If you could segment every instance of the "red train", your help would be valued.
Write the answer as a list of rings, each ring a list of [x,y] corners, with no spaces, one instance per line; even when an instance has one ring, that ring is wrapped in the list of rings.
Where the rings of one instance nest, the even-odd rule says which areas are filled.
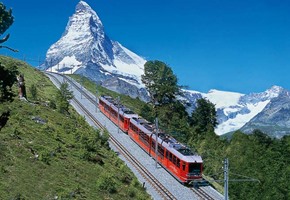
[[[201,180],[202,178],[203,162],[201,156],[194,154],[189,148],[175,140],[174,138],[165,133],[159,131],[158,133],[157,142],[158,146],[157,148],[158,162],[178,180],[182,183],[188,183],[195,180]],[[128,134],[136,143],[152,157],[156,158],[155,147],[156,149],[156,131],[155,126],[151,123],[142,118],[133,112],[129,109],[120,104],[116,103],[112,97],[108,96],[101,96],[99,99],[99,106],[100,110],[124,132]]]

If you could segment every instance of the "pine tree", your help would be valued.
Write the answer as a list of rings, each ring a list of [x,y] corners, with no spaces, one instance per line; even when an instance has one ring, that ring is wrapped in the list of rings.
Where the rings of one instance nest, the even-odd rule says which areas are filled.
[[[14,18],[12,15],[12,11],[10,8],[7,12],[6,8],[4,4],[0,2],[0,35],[4,34],[7,29],[13,24]],[[1,39],[0,40],[0,44],[6,42],[8,39],[10,35],[11,34],[7,34],[6,36]],[[7,48],[13,51],[17,51],[9,47],[0,45],[0,48]]]
[[[211,131],[214,131],[214,129],[217,125],[217,117],[215,107],[215,105],[208,100],[202,98],[197,100],[197,105],[196,109],[192,112],[191,123],[191,125],[195,127],[196,131],[199,133]]]
[[[160,61],[149,61],[145,63],[144,68],[144,75],[142,75],[142,82],[145,84],[146,88],[150,95],[152,104],[161,106],[175,101],[176,97],[176,96],[179,92],[179,87],[177,84],[177,78],[173,73],[172,69],[164,63]]]
[[[4,65],[0,63],[0,102],[6,101],[8,100],[12,100],[13,96],[12,88],[13,84],[17,81],[16,76],[18,73],[16,66],[12,65],[10,65],[4,66]]]
[[[37,93],[38,95],[37,88],[35,85],[36,84],[32,84],[30,88],[30,94],[31,92],[32,99],[36,100],[37,98]]]
[[[56,99],[57,104],[59,112],[63,113],[68,112],[69,106],[69,99],[70,101],[73,97],[73,92],[68,89],[69,86],[67,82],[61,84],[60,89],[57,94]]]

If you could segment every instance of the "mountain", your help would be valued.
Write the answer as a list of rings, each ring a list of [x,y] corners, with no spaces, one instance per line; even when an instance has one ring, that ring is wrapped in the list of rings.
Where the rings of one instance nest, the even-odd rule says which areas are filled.
[[[193,110],[197,99],[201,98],[205,98],[215,104],[217,111],[218,122],[219,124],[215,130],[216,134],[221,135],[241,129],[244,133],[250,133],[255,129],[259,129],[271,136],[278,138],[280,138],[284,135],[290,135],[290,91],[278,86],[274,86],[264,92],[258,93],[245,94],[215,90],[211,90],[207,93],[202,93],[195,91],[184,90],[184,96],[193,106],[189,108],[189,113]]]
[[[141,81],[141,76],[144,72],[144,65],[146,60],[126,48],[116,41],[111,40],[105,33],[103,24],[94,10],[85,1],[80,1],[77,5],[74,14],[70,17],[62,37],[48,49],[44,68],[48,71],[59,72],[69,74],[75,73],[83,75],[109,89],[130,96],[134,98],[138,97],[144,101],[149,101],[148,94]],[[215,131],[219,136],[240,129],[246,133],[250,133],[254,129],[258,128],[272,136],[279,138],[289,133],[290,125],[290,104],[289,91],[277,86],[274,86],[264,92],[258,93],[245,94],[215,90],[211,90],[207,93],[203,93],[195,91],[184,90],[184,98],[192,105],[188,110],[189,114],[195,107],[196,100],[200,98],[206,98],[216,105],[219,124]]]
[[[258,129],[264,132],[273,137],[280,138],[284,135],[290,135],[290,91],[285,90],[281,89],[277,97],[274,98],[265,106],[266,107],[240,129],[244,132],[247,133],[251,133],[254,129]]]
[[[44,67],[47,71],[62,72],[60,73],[70,74],[74,73],[84,75],[92,80],[101,84],[111,90],[128,95],[134,98],[138,97],[145,101],[148,101],[148,96],[141,81],[141,76],[144,72],[144,65],[146,60],[126,48],[116,41],[111,40],[106,34],[102,22],[94,10],[84,1],[80,1],[77,5],[74,14],[70,17],[62,37],[48,49],[46,56]]]

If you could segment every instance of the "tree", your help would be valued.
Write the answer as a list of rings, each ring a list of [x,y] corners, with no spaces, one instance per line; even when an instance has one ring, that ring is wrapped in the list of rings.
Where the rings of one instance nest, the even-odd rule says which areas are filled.
[[[16,80],[16,76],[17,72],[16,68],[14,66],[9,69],[5,69],[3,65],[0,62],[0,102],[4,100],[10,99],[12,98],[12,94],[11,89],[12,86]],[[2,35],[12,24],[14,19],[12,15],[12,11],[11,9],[7,11],[5,6],[1,1],[0,4],[0,35]],[[9,34],[4,37],[5,38],[0,39],[0,44],[3,43],[8,40],[9,36]],[[0,49],[4,47],[10,49],[9,47],[4,46],[0,45]]]
[[[60,89],[57,93],[56,97],[56,101],[58,106],[58,110],[62,113],[68,112],[69,104],[69,99],[70,101],[73,97],[73,92],[68,89],[68,85],[69,86],[67,82],[61,84]]]
[[[36,84],[32,84],[30,88],[30,94],[31,92],[32,99],[36,100],[37,98],[37,93],[38,95],[37,88],[35,85]]]
[[[159,127],[164,130],[175,134],[182,137],[188,133],[187,127],[188,114],[184,106],[176,97],[181,94],[180,87],[177,83],[178,79],[174,74],[171,68],[164,63],[160,61],[147,61],[144,66],[144,75],[142,75],[142,81],[145,85],[146,88],[149,93],[153,107],[147,106],[142,107],[142,116],[144,116],[151,121],[153,121],[152,119],[158,115],[159,121]]]
[[[179,87],[177,84],[177,78],[173,73],[173,72],[169,66],[168,66],[164,63],[160,61],[149,61],[145,63],[144,68],[144,75],[142,75],[141,79],[150,95],[151,101],[154,105],[162,105],[167,104],[173,102],[176,98],[176,96],[179,92]]]
[[[14,21],[14,17],[12,15],[12,11],[10,8],[7,12],[5,5],[2,3],[0,3],[0,35],[4,34],[7,29],[12,25]],[[10,34],[7,34],[6,36],[1,39],[0,40],[0,44],[4,43],[5,42],[9,39]],[[0,48],[7,48],[13,51],[18,51],[9,47],[0,45]]]
[[[5,66],[0,63],[0,102],[6,101],[8,100],[12,100],[13,95],[12,88],[13,84],[17,81],[16,77],[18,72],[16,66],[14,65],[9,65]]]
[[[193,125],[199,133],[201,132],[214,131],[214,129],[217,125],[217,117],[215,107],[215,105],[208,100],[207,100],[203,98],[197,100],[197,105],[196,109],[192,112],[191,123],[192,127]]]

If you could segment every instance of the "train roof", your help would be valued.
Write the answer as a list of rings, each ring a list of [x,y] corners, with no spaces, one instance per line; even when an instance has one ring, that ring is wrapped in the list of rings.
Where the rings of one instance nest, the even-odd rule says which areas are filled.
[[[165,133],[160,130],[159,129],[158,138],[158,143],[165,147],[168,150],[179,158],[187,162],[191,162],[202,163],[202,157],[192,152],[190,148],[181,143],[179,143],[176,139]],[[153,137],[155,140],[156,134],[155,135],[156,129],[155,125],[142,118],[139,117],[137,118],[134,117],[130,119],[130,122],[136,126],[150,137],[153,133],[152,139]]]
[[[100,99],[105,103],[108,105],[117,112],[119,107],[119,114],[124,116],[131,119],[129,121],[150,137],[153,133],[153,137],[155,140],[156,125],[139,116],[128,108],[122,105],[117,101],[110,96],[101,96]],[[163,146],[180,159],[186,162],[197,163],[201,163],[203,162],[201,156],[198,155],[192,152],[189,147],[188,147],[183,144],[178,142],[176,139],[165,133],[160,130],[158,130],[158,143],[162,145]]]
[[[172,137],[165,133],[159,133],[158,136],[158,143],[159,143],[176,156],[184,161],[189,162],[203,163],[201,156],[197,155],[196,153],[192,152],[190,148],[183,144],[178,142],[175,138]],[[155,133],[154,134],[155,136]]]
[[[105,103],[108,105],[117,112],[118,112],[118,107],[119,109],[119,114],[124,116],[128,118],[135,117],[136,117],[139,115],[135,113],[128,108],[121,104],[116,100],[114,99],[110,96],[101,96],[100,99]]]
[[[145,133],[150,135],[155,129],[155,125],[149,122],[145,119],[140,117],[132,117],[130,120],[130,122],[136,126],[142,131]]]

